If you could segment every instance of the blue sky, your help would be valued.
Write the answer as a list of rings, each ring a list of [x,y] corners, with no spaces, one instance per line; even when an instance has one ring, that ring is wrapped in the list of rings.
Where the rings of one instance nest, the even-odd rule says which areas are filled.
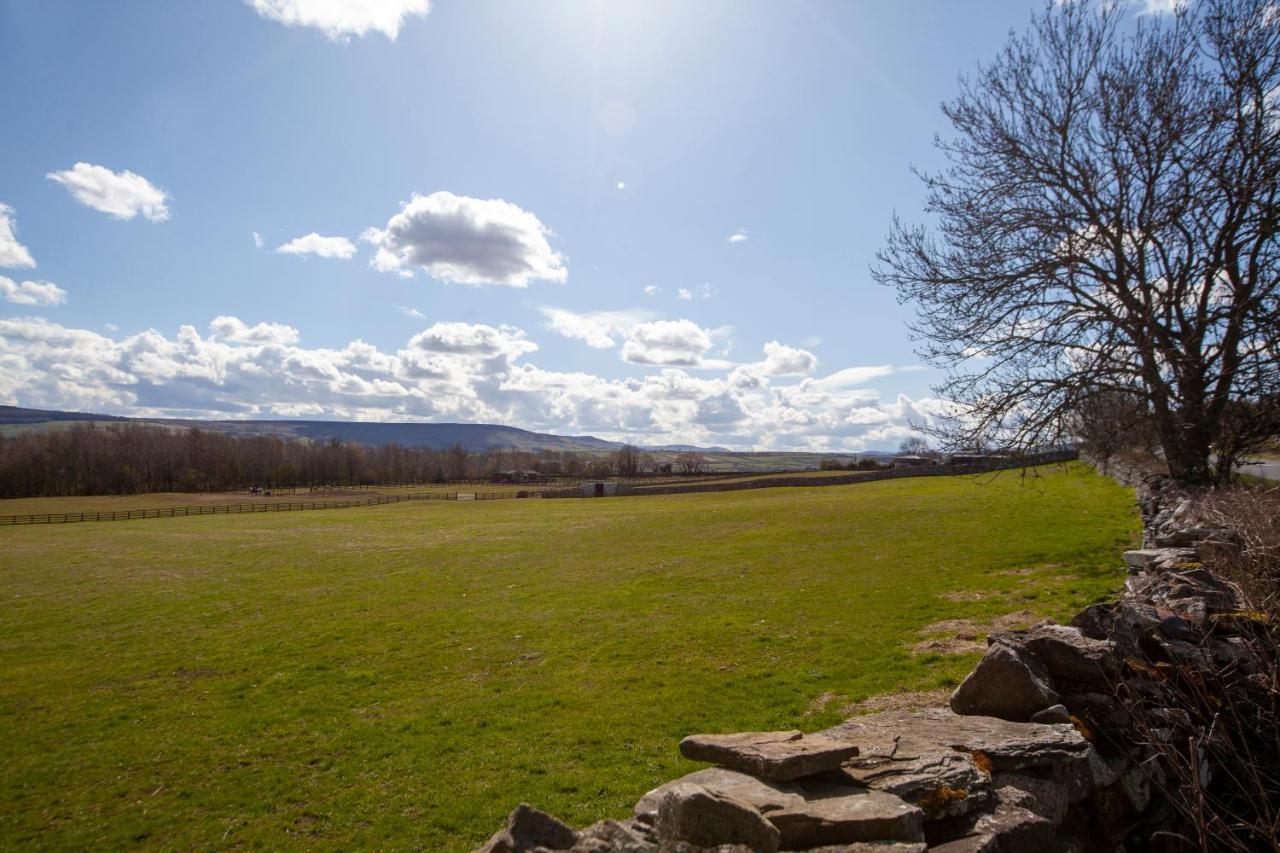
[[[946,129],[938,104],[955,95],[957,73],[974,69],[1028,21],[1036,0],[993,2],[529,2],[390,0],[134,0],[118,3],[0,1],[0,253],[0,403],[149,415],[505,422],[542,431],[744,448],[855,449],[894,447],[914,423],[940,411],[904,326],[912,314],[867,273],[895,211],[918,221],[923,193],[908,166],[938,167],[931,136]]]

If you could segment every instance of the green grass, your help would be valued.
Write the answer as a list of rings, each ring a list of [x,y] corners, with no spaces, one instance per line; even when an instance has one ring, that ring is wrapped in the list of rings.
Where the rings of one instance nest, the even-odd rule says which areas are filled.
[[[487,837],[516,803],[527,799],[577,824],[624,815],[644,790],[695,766],[679,758],[674,745],[688,732],[825,726],[839,720],[841,701],[813,714],[814,699],[829,692],[852,702],[883,692],[952,686],[972,666],[973,656],[913,655],[907,648],[925,625],[948,617],[984,619],[1021,607],[1061,619],[1120,587],[1117,551],[1133,542],[1138,526],[1131,493],[1079,467],[1034,478],[926,478],[847,486],[617,499],[405,505],[334,511],[0,529],[0,740],[0,848],[299,847],[466,849]]]
[[[524,490],[537,490],[538,486],[493,484],[418,484],[420,485],[381,486],[312,492],[302,489],[292,492],[278,492],[270,496],[251,494],[245,491],[227,492],[159,492],[128,495],[99,495],[0,499],[0,516],[13,515],[120,511],[158,508],[239,504],[301,503],[369,499],[382,495],[397,495],[423,493],[459,493],[514,494]]]

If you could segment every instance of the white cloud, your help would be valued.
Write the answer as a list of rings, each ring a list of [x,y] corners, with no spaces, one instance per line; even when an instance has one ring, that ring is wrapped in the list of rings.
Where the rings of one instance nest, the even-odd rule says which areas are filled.
[[[538,309],[547,319],[549,328],[567,338],[584,340],[591,347],[601,349],[611,348],[635,326],[653,318],[652,312],[638,309],[618,311],[602,311],[579,313],[559,308],[543,307]]]
[[[409,306],[398,306],[396,310],[402,314],[413,319],[426,319],[426,315],[417,309]]]
[[[662,288],[656,285],[648,285],[643,288],[644,295],[652,297],[661,294]]]
[[[140,213],[153,223],[169,220],[168,197],[164,191],[154,186],[145,178],[130,171],[114,172],[102,166],[77,161],[71,169],[48,173],[45,177],[65,186],[75,199],[84,205],[122,220],[131,220]]]
[[[322,236],[314,231],[306,235],[296,238],[278,247],[275,251],[281,253],[299,255],[313,255],[323,258],[349,259],[355,255],[356,248],[347,238],[339,236],[333,237]]]
[[[896,368],[891,365],[879,365],[877,366],[861,366],[846,368],[814,381],[816,385],[830,389],[842,389],[864,384],[878,378],[887,376],[895,372]]]
[[[677,297],[681,300],[690,301],[696,298],[705,299],[709,299],[716,295],[718,291],[709,283],[704,283],[695,289],[681,288],[677,289]]]
[[[805,350],[790,347],[772,340],[764,345],[765,360],[758,365],[761,372],[770,376],[806,376],[812,373],[817,364],[817,357]]]
[[[26,247],[17,240],[15,218],[13,208],[6,204],[0,202],[0,267],[15,268],[34,268],[36,264],[35,260]]]
[[[622,360],[636,364],[674,366],[699,366],[712,345],[711,334],[691,321],[681,319],[670,321],[658,321],[636,325],[629,332],[621,353]]]
[[[1143,0],[1144,8],[1142,13],[1147,15],[1172,14],[1186,4],[1186,0]]]
[[[246,0],[261,16],[289,26],[307,26],[321,29],[331,40],[353,36],[363,37],[370,32],[380,32],[394,42],[406,19],[412,16],[425,16],[430,10],[429,0]]]
[[[49,281],[24,281],[19,283],[0,275],[0,298],[7,302],[14,304],[34,306],[53,306],[66,303],[66,291]]]
[[[409,273],[418,266],[438,280],[464,284],[496,284],[524,288],[533,280],[564,282],[568,276],[561,255],[551,249],[547,239],[551,232],[535,215],[501,199],[481,200],[442,191],[426,196],[415,195],[382,229],[368,228],[361,237],[378,248],[371,265],[376,270]]]
[[[719,375],[695,376],[676,366],[612,380],[592,373],[549,371],[525,360],[539,349],[519,328],[455,322],[435,323],[390,353],[358,339],[338,348],[303,348],[296,328],[279,322],[249,325],[234,317],[217,317],[204,337],[192,326],[181,326],[173,336],[150,330],[120,338],[32,318],[0,318],[0,403],[48,408],[173,417],[322,417],[369,420],[507,423],[531,429],[649,443],[719,444],[744,449],[860,450],[873,445],[892,447],[911,432],[910,423],[929,423],[947,408],[941,401],[900,396],[882,402],[874,390],[823,385],[820,380],[767,377],[743,365]],[[635,340],[689,358],[714,345],[719,330],[687,330],[677,321],[675,328],[649,330]],[[708,370],[706,359],[693,367]]]
[[[732,243],[740,243],[748,241],[748,236],[745,229],[739,228],[727,238],[727,242]]]
[[[263,322],[250,326],[234,316],[218,316],[209,325],[211,333],[217,338],[230,342],[242,344],[293,344],[298,342],[300,336],[296,328],[284,324]]]
[[[261,236],[258,231],[252,231],[252,239],[255,247],[260,249],[263,248],[264,244],[263,238]]]

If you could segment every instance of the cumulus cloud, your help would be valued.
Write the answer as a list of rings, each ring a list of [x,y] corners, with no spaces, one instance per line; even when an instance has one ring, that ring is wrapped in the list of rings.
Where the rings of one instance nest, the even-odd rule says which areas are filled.
[[[0,298],[9,303],[32,306],[53,306],[63,304],[66,300],[66,291],[49,281],[24,281],[19,283],[0,275]]]
[[[746,449],[858,450],[873,445],[891,447],[911,432],[911,423],[930,423],[948,409],[941,401],[900,396],[882,401],[874,390],[825,385],[809,376],[796,381],[739,366],[721,375],[695,376],[678,366],[664,366],[640,376],[608,378],[590,373],[546,370],[528,360],[539,348],[518,328],[459,322],[436,322],[390,352],[358,339],[338,348],[303,348],[297,329],[281,322],[250,324],[226,315],[212,321],[207,336],[186,325],[167,335],[153,329],[122,337],[68,327],[37,317],[0,318],[0,402],[35,407],[176,417],[320,417],[398,421],[421,420],[506,423],[532,429],[650,443],[718,444]],[[683,335],[676,329],[650,329],[636,340],[686,354],[714,344],[715,330]]]
[[[547,243],[551,231],[533,214],[509,202],[498,199],[482,200],[440,191],[427,196],[415,195],[382,229],[368,228],[361,237],[378,249],[371,264],[376,270],[409,273],[417,267],[439,280],[463,284],[495,284],[524,288],[533,280],[564,282],[568,275],[561,256]]]
[[[712,346],[711,334],[690,320],[681,319],[672,321],[663,320],[639,324],[630,329],[621,353],[622,360],[636,364],[674,366],[698,366]]]
[[[15,268],[34,268],[36,264],[35,260],[26,247],[19,242],[16,236],[16,222],[13,208],[6,204],[0,202],[0,267]]]
[[[415,319],[426,319],[426,315],[417,309],[409,306],[398,306],[396,310],[405,316]]]
[[[252,235],[252,239],[255,247],[261,249],[264,245],[264,241],[259,232],[253,230]]]
[[[656,285],[648,285],[644,287],[643,291],[646,296],[655,296],[661,294],[662,288]]]
[[[153,223],[169,220],[168,195],[145,178],[130,171],[116,173],[105,167],[78,161],[71,169],[48,173],[45,177],[65,186],[74,198],[84,205],[122,220],[131,220],[140,213]]]
[[[727,238],[727,242],[732,243],[740,243],[745,242],[749,239],[746,232],[743,228],[739,228]]]
[[[356,248],[349,240],[342,236],[328,237],[322,236],[315,232],[311,232],[281,245],[275,251],[279,253],[298,255],[312,255],[323,258],[349,259],[355,255]]]
[[[652,313],[644,310],[602,311],[580,313],[553,307],[543,307],[539,309],[548,322],[548,327],[564,337],[582,340],[593,348],[606,349],[616,346],[619,340],[637,325],[653,318]]]
[[[228,342],[244,344],[296,344],[300,337],[298,329],[284,324],[263,322],[250,326],[234,316],[218,316],[210,323],[209,328],[214,336]]]
[[[413,16],[426,16],[430,8],[429,0],[246,0],[260,16],[290,26],[308,26],[321,30],[331,39],[335,40],[352,36],[362,37],[371,32],[379,32],[394,42],[406,19]]]
[[[817,364],[817,357],[805,350],[791,347],[772,340],[764,345],[765,360],[758,365],[760,372],[770,376],[806,376],[812,373]]]

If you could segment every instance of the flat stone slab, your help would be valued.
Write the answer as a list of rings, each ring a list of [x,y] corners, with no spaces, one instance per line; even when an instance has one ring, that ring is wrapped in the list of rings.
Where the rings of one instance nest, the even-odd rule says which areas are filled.
[[[1156,560],[1165,555],[1165,549],[1137,549],[1124,552],[1123,557],[1126,565],[1138,569],[1145,569],[1154,564]]]
[[[747,804],[758,810],[780,833],[780,849],[800,849],[867,842],[923,842],[923,815],[920,809],[891,794],[847,784],[809,780],[802,782],[768,782],[737,771],[720,768],[707,768],[648,792],[634,808],[637,815],[656,812],[672,786],[688,783],[699,785],[719,796]]]
[[[948,750],[969,753],[980,765],[988,763],[994,772],[1046,766],[1088,758],[1091,747],[1071,724],[1052,724],[1013,722],[991,717],[958,715],[944,707],[913,712],[893,711],[856,717],[820,733],[831,738],[856,742],[861,748],[863,758],[880,756],[902,761]]]
[[[798,731],[754,732],[723,735],[692,735],[680,741],[680,752],[685,758],[713,763],[770,781],[788,781],[838,769],[844,761],[858,754],[858,748],[855,744],[820,736],[806,736]]]
[[[776,853],[779,847],[780,831],[749,803],[723,795],[712,789],[686,781],[680,781],[665,787],[659,803],[655,826],[658,836],[665,842],[686,842],[702,847],[715,847],[721,845],[740,845],[759,853]]]

